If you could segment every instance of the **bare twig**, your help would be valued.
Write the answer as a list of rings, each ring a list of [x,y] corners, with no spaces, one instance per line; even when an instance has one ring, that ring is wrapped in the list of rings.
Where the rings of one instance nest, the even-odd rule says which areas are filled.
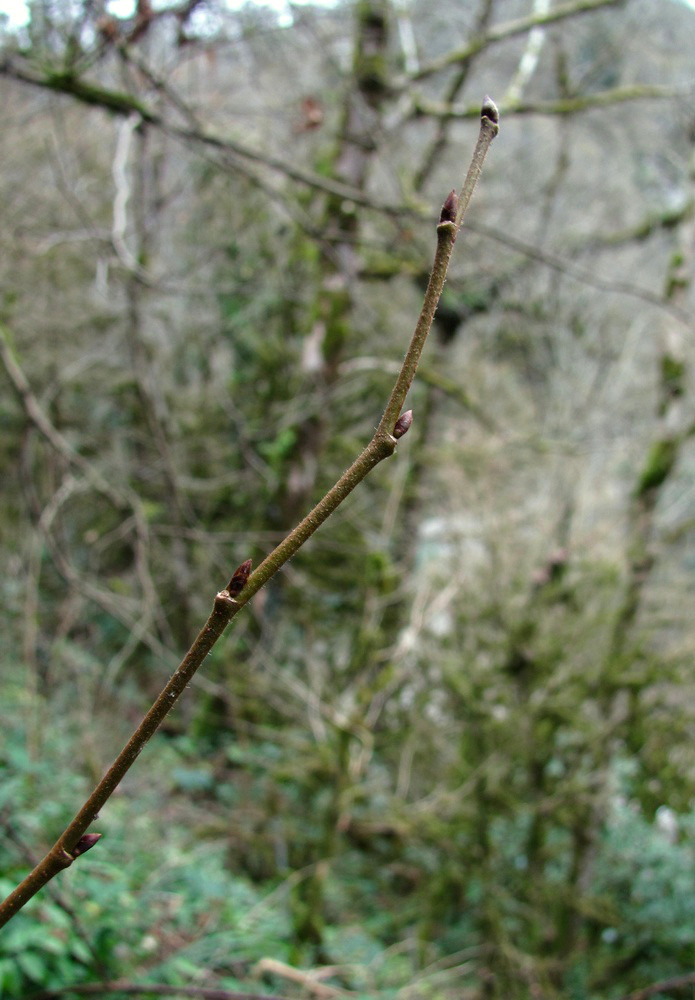
[[[242,590],[233,596],[227,588],[216,594],[211,614],[187,653],[121,752],[68,826],[38,865],[0,905],[0,927],[6,923],[46,884],[62,870],[70,866],[78,855],[95,844],[94,835],[86,832],[114,791],[187,686],[232,619],[251,598],[302,546],[375,466],[394,452],[397,442],[394,431],[419,361],[446,278],[447,270],[456,237],[491,143],[498,131],[498,112],[493,102],[487,97],[482,105],[480,134],[460,196],[452,192],[446,200],[437,230],[437,245],[431,274],[420,315],[401,369],[379,425],[372,439],[355,461],[314,508],[243,583],[250,565],[244,563],[229,581],[233,591],[237,589],[236,581],[242,583]],[[398,428],[403,434],[406,430],[402,421]]]
[[[235,991],[219,988],[188,986],[174,986],[166,984],[144,983],[140,984],[119,980],[111,982],[80,984],[42,991],[31,995],[27,1000],[57,1000],[64,995],[101,996],[114,993],[135,996],[157,996],[195,998],[195,1000],[284,1000],[281,996]]]
[[[691,972],[683,975],[674,977],[670,979],[659,981],[625,995],[619,1000],[648,1000],[648,998],[660,993],[665,993],[669,991],[682,989],[692,986],[695,982],[695,972]]]
[[[630,101],[651,99],[660,100],[687,96],[693,89],[649,84],[636,84],[629,86],[616,87],[601,92],[564,97],[543,101],[508,100],[500,103],[500,113],[506,117],[532,115],[567,116]],[[439,119],[469,120],[475,118],[478,112],[475,106],[459,107],[451,103],[433,102],[417,96],[414,100],[414,114]]]
[[[253,969],[257,975],[270,974],[283,978],[302,986],[305,991],[319,1000],[333,1000],[337,998],[354,996],[355,994],[350,991],[321,982],[321,978],[331,974],[335,971],[331,968],[321,969],[302,970],[275,959],[267,957],[260,960]]]

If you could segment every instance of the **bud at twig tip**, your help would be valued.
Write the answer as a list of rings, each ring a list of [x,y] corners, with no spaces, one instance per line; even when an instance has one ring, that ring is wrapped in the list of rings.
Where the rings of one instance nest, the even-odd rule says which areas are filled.
[[[251,572],[252,560],[248,559],[239,566],[234,573],[226,589],[230,597],[235,597],[242,591],[247,582]]]
[[[399,439],[405,435],[411,426],[413,419],[413,410],[408,410],[401,415],[396,422],[393,432],[393,437]]]
[[[499,111],[494,101],[487,95],[486,95],[483,101],[481,109],[481,119],[486,117],[495,124],[499,124]]]
[[[456,191],[452,190],[444,202],[441,212],[439,222],[441,224],[447,222],[455,222],[458,205],[458,197]]]
[[[85,853],[93,847],[103,835],[99,833],[87,833],[81,837],[71,852],[72,857],[75,858]]]

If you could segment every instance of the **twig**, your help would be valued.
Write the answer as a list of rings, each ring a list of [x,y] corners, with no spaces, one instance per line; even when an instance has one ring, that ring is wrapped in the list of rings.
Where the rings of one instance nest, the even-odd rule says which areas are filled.
[[[323,983],[319,980],[321,975],[331,974],[334,970],[330,969],[314,970],[302,970],[270,957],[266,957],[260,960],[253,969],[256,975],[271,974],[301,985],[307,992],[321,1000],[332,1000],[336,998],[353,996],[354,994],[350,991]]]
[[[482,223],[477,222],[467,227],[472,231],[480,235],[491,239],[521,254],[531,260],[537,261],[552,270],[557,271],[578,282],[608,292],[625,295],[648,303],[669,314],[687,326],[692,324],[692,317],[688,310],[669,302],[660,294],[627,281],[604,279],[564,258],[509,235],[505,234]]]
[[[684,988],[695,984],[695,972],[690,973],[653,983],[646,987],[637,990],[623,996],[619,1000],[644,1000],[659,993]]]
[[[493,102],[487,97],[482,105],[480,134],[459,199],[452,191],[444,205],[437,230],[437,245],[431,274],[420,315],[401,369],[379,425],[372,439],[348,470],[291,533],[268,555],[255,572],[250,574],[250,560],[240,566],[225,589],[216,594],[212,612],[184,658],[123,749],[74,818],[42,860],[0,906],[0,927],[6,923],[46,884],[62,870],[70,866],[78,855],[94,846],[99,835],[86,832],[197,671],[232,619],[251,598],[297,551],[377,464],[394,452],[398,437],[406,433],[412,414],[399,416],[416,370],[446,278],[448,265],[459,228],[481,171],[485,156],[498,130],[498,112]]]
[[[671,100],[685,97],[692,93],[692,88],[646,84],[617,87],[595,93],[565,97],[542,101],[508,100],[500,103],[500,113],[505,116],[544,115],[567,116],[630,101],[651,99],[658,100]],[[419,116],[447,120],[462,120],[475,119],[477,112],[476,106],[458,107],[452,103],[434,102],[421,97],[415,97],[413,103],[413,113]]]
[[[176,986],[164,984],[144,983],[140,984],[124,981],[81,984],[42,991],[31,995],[27,1000],[57,1000],[64,995],[101,996],[105,994],[117,993],[135,996],[159,996],[197,998],[197,1000],[284,1000],[281,996],[234,991],[221,988],[187,986]]]

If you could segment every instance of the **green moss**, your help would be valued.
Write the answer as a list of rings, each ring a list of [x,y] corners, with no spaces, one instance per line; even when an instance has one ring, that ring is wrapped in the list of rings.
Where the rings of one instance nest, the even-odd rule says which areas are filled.
[[[350,295],[346,288],[329,293],[321,308],[325,321],[325,335],[323,345],[323,354],[326,361],[330,362],[338,359],[342,352],[343,346],[351,333],[351,326],[349,318],[350,303]]]
[[[386,50],[386,44],[388,29],[385,4],[379,0],[361,0],[357,7],[358,43],[354,61],[354,75],[360,90],[370,103],[377,104],[386,94],[388,87],[388,64]]]
[[[668,477],[671,472],[676,460],[678,452],[678,441],[672,438],[665,438],[652,444],[650,449],[636,489],[636,496],[641,497],[650,491],[660,488]]]
[[[686,367],[684,362],[668,354],[664,354],[661,358],[661,379],[662,387],[667,394],[672,397],[682,396],[684,391],[684,385],[683,385]]]
[[[50,89],[75,96],[84,103],[104,108],[118,114],[127,115],[136,112],[146,121],[152,121],[152,111],[130,94],[123,92],[111,91],[77,77],[70,72],[48,74],[45,83]]]

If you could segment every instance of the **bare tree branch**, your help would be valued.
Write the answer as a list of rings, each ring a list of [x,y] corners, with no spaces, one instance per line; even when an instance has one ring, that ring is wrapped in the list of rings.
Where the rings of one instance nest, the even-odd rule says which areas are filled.
[[[129,117],[134,113],[139,115],[143,122],[158,128],[179,139],[198,143],[264,166],[304,185],[367,207],[373,207],[373,202],[367,195],[349,186],[289,164],[282,158],[267,154],[229,138],[210,132],[201,127],[177,125],[168,121],[144,101],[126,92],[113,91],[70,74],[51,72],[41,75],[6,58],[0,64],[0,75],[37,87],[73,97],[85,104],[103,109],[119,116]]]
[[[545,101],[509,101],[500,104],[500,113],[506,116],[539,115],[565,116],[635,100],[656,99],[672,99],[686,96],[691,91],[660,85],[638,84],[630,86],[618,87],[601,92],[561,98]],[[415,97],[413,114],[439,119],[474,120],[476,112],[473,106],[459,107],[449,104],[431,101],[421,97]]]
[[[400,80],[400,86],[405,87],[410,82],[424,79],[449,67],[466,61],[487,47],[498,42],[527,32],[535,27],[550,24],[603,8],[621,5],[626,0],[579,0],[579,2],[561,5],[545,13],[536,13],[489,28],[485,34],[472,40],[468,45],[461,49],[451,51],[423,66],[417,72]]]

